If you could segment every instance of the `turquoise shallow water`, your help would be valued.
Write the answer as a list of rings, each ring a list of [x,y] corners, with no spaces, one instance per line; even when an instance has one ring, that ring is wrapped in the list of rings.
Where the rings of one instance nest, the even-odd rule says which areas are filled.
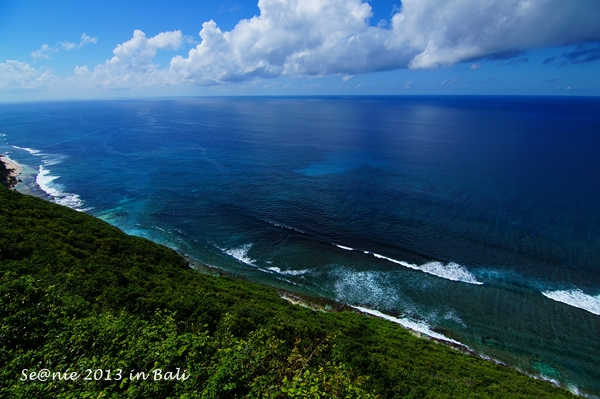
[[[126,231],[166,244],[197,260],[262,283],[337,300],[389,314],[425,332],[461,342],[480,353],[591,394],[600,395],[600,272],[600,99],[591,98],[478,97],[369,97],[361,98],[215,98],[0,105],[0,150],[26,167],[20,191],[34,193],[102,218]]]

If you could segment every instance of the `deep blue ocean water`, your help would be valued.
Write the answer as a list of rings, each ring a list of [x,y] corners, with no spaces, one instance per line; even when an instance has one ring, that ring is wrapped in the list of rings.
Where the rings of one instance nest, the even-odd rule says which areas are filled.
[[[437,97],[201,98],[73,102],[0,105],[0,150],[25,167],[19,191],[35,194],[95,215],[131,233],[163,243],[198,261],[262,283],[382,312],[420,331],[463,343],[477,352],[583,392],[600,395],[600,98],[550,97]]]

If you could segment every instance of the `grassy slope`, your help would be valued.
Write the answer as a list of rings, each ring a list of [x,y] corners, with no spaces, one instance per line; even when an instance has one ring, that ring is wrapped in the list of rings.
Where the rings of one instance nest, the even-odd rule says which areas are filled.
[[[445,398],[468,397],[553,398],[572,397],[569,393],[506,368],[424,339],[416,338],[394,323],[349,312],[329,313],[316,312],[285,302],[273,289],[229,278],[204,275],[188,267],[185,260],[173,251],[144,239],[126,235],[116,228],[85,214],[0,187],[0,397],[24,398],[85,397],[145,398],[160,397],[318,397]],[[122,379],[93,381],[19,381],[24,368],[35,370],[46,368],[52,371],[99,369],[123,370]],[[131,381],[129,371],[175,371],[178,366],[192,377],[184,381]]]

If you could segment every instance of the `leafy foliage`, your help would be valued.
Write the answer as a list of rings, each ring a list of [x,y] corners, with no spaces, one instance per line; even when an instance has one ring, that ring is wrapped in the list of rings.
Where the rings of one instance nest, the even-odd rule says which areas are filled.
[[[417,338],[393,323],[350,312],[323,313],[292,305],[280,298],[275,290],[240,280],[202,274],[188,266],[187,262],[174,251],[141,238],[128,236],[116,228],[90,216],[0,187],[0,397],[23,398],[236,398],[441,398],[469,397],[552,398],[571,397],[569,393],[506,368],[463,353],[435,342]],[[44,368],[56,372],[74,371],[82,375],[76,380],[23,381],[22,369],[35,372]],[[161,377],[185,374],[187,378],[154,380],[153,370],[161,369]],[[102,379],[83,380],[87,370],[102,370]]]
[[[18,182],[16,177],[12,175],[13,170],[12,169],[8,169],[5,163],[1,160],[0,161],[0,185],[2,185],[8,188],[13,188]]]

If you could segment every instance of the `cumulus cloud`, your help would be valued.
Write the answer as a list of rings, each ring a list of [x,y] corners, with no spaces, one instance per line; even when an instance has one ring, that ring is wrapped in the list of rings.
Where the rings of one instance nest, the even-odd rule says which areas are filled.
[[[41,59],[50,59],[50,55],[61,50],[69,51],[80,48],[85,45],[90,44],[97,44],[97,37],[91,37],[83,33],[78,44],[77,43],[64,41],[52,47],[48,46],[48,44],[43,44],[40,49],[31,52],[31,56],[36,60]]]
[[[135,30],[131,39],[123,43],[117,45],[113,52],[114,56],[103,64],[96,66],[92,71],[86,66],[77,66],[72,79],[76,84],[108,88],[125,89],[134,87],[153,86],[175,83],[168,70],[160,68],[152,61],[159,50],[175,50],[181,47],[184,40],[181,31],[162,32],[151,38],[146,37],[145,33],[139,30]]]
[[[409,60],[403,51],[385,52],[385,29],[369,26],[368,21],[372,14],[371,6],[359,0],[290,0],[286,1],[272,0],[259,0],[260,15],[240,21],[232,31],[222,32],[214,21],[205,22],[200,33],[201,43],[190,51],[187,57],[177,56],[171,62],[170,69],[185,79],[198,84],[213,84],[238,81],[255,78],[268,78],[282,76],[319,76],[338,74],[352,75],[361,71],[390,69],[394,64],[405,63]]]
[[[56,47],[51,47],[46,44],[43,44],[40,49],[33,51],[30,53],[33,58],[37,60],[38,59],[49,59],[51,54],[60,50]]]
[[[32,67],[28,63],[12,60],[8,60],[4,63],[0,63],[0,90],[36,89],[44,87],[53,77],[50,71],[41,71]]]
[[[593,0],[574,0],[570,1],[554,0],[452,0],[441,2],[434,0],[404,0],[403,14],[394,15],[399,20],[394,25],[400,36],[408,37],[414,48],[423,48],[410,62],[409,66],[413,68],[429,68],[450,65],[467,60],[543,47],[566,45],[579,42],[600,40],[600,2]]]
[[[259,0],[260,15],[240,21],[233,30],[223,32],[214,21],[205,22],[200,33],[201,41],[186,57],[178,56],[171,60],[171,71],[188,81],[199,84],[215,84],[257,78],[266,78],[282,76],[321,76],[335,74],[349,75],[401,68],[430,69],[483,58],[511,59],[532,48],[565,45],[585,41],[600,40],[600,2],[592,0],[450,0],[443,2],[436,0],[404,0],[401,8],[396,9],[389,25],[369,26],[372,11],[370,5],[360,0]]]
[[[63,49],[68,51],[69,50],[77,49],[80,48],[85,45],[90,44],[96,44],[98,39],[95,37],[91,37],[83,33],[81,36],[80,41],[78,44],[73,42],[63,42],[60,44]]]
[[[400,7],[394,8],[389,23],[373,25],[369,22],[374,13],[366,0],[258,0],[259,15],[241,20],[231,31],[222,31],[214,20],[201,23],[200,42],[186,54],[173,57],[167,67],[160,67],[153,60],[159,50],[176,50],[189,41],[180,31],[164,32],[150,38],[137,29],[132,38],[116,47],[111,58],[96,67],[79,66],[69,79],[81,86],[123,88],[186,84],[209,85],[283,77],[300,77],[340,75],[343,80],[355,75],[402,68],[433,69],[467,61],[473,70],[479,68],[481,60],[511,60],[524,63],[526,51],[536,48],[600,42],[600,0],[403,0]],[[564,54],[546,63],[560,62],[581,63],[596,60],[600,51],[596,46]],[[48,58],[53,52],[78,48],[97,40],[84,34],[79,44],[66,42],[53,47],[45,45],[31,54],[35,59]]]

